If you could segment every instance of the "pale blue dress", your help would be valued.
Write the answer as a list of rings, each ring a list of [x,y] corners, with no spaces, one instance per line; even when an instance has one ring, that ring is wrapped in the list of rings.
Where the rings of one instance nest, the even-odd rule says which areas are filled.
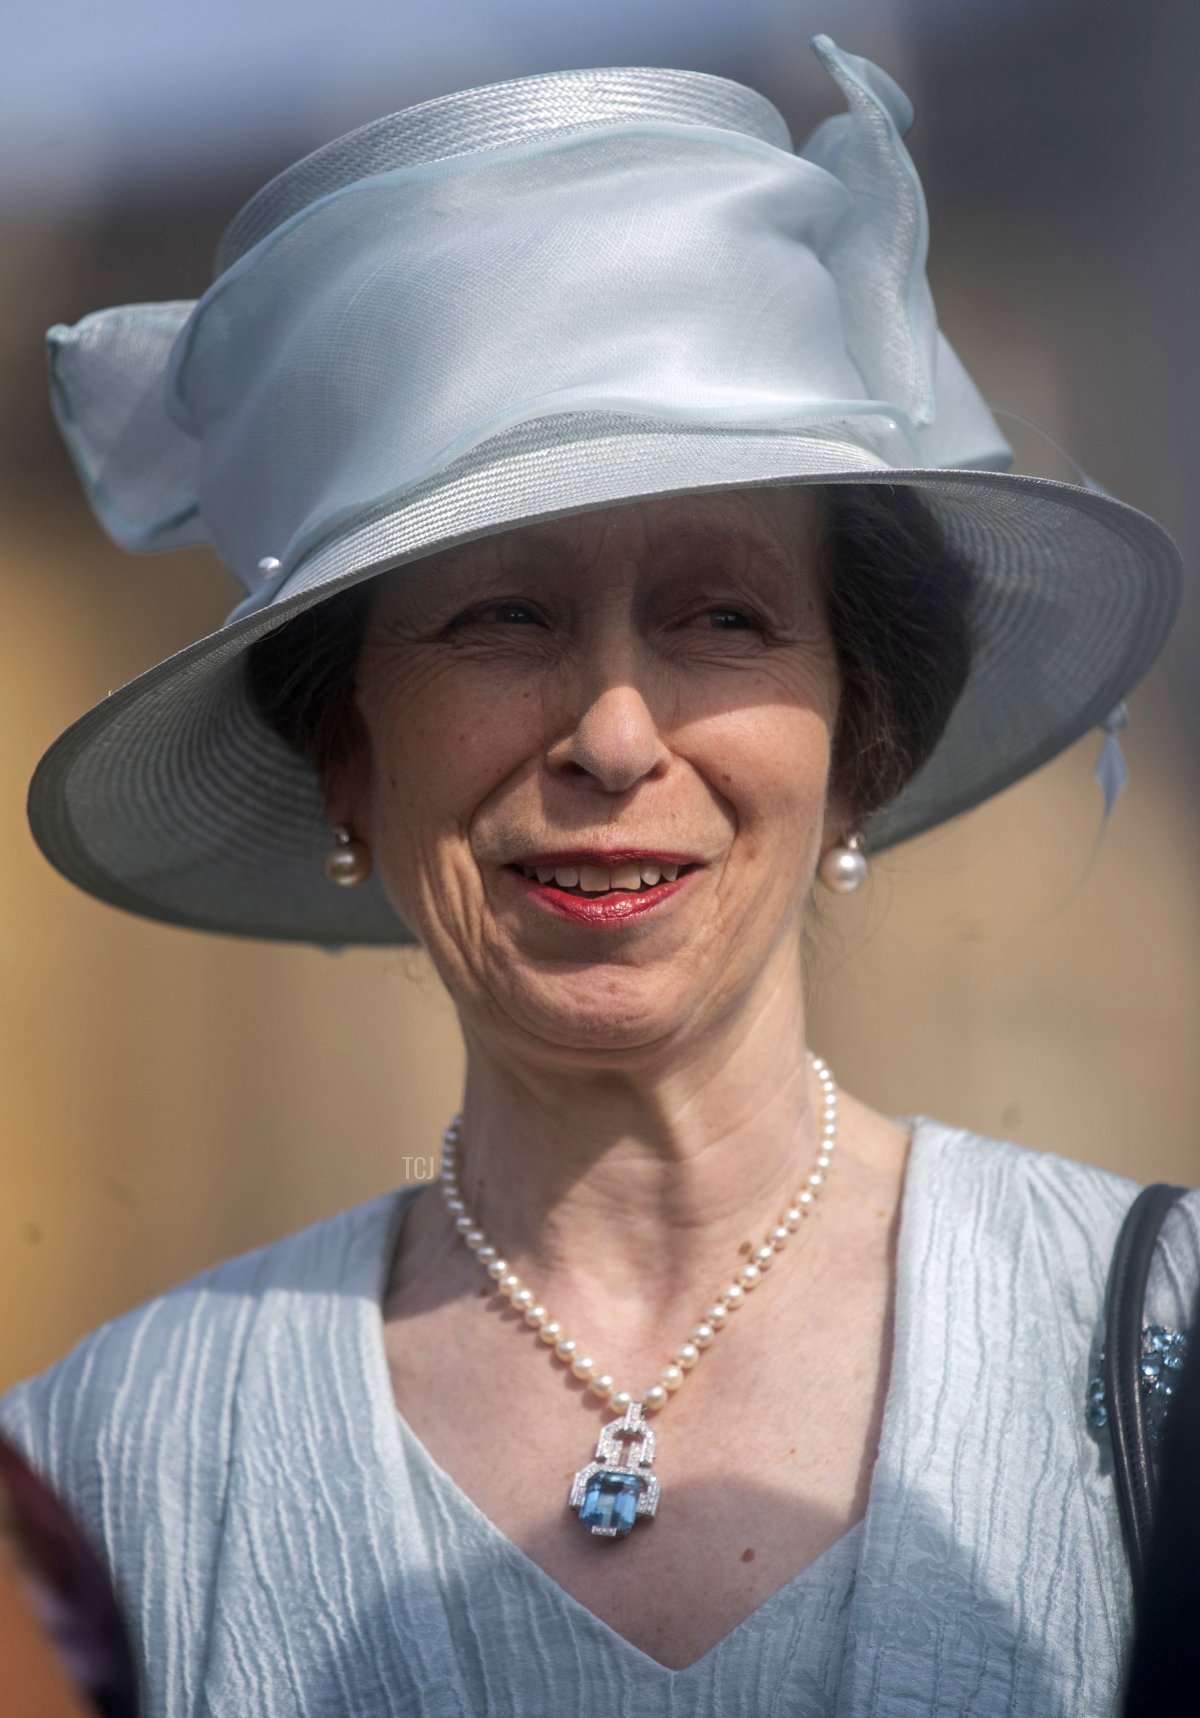
[[[48,1475],[101,1545],[113,1569],[143,1663],[146,1718],[462,1718],[466,1714],[564,1718],[839,1714],[839,1718],[1035,1718],[1113,1713],[1131,1616],[1106,1433],[1089,1428],[1084,1406],[1097,1354],[1106,1266],[1133,1182],[918,1118],[901,1213],[893,1370],[865,1519],[686,1670],[666,1670],[594,1617],[503,1536],[429,1456],[395,1409],[382,1339],[381,1299],[397,1224],[417,1188],[402,1189],[209,1272],[90,1335],[65,1361],[0,1400],[0,1424]],[[1200,1271],[1200,1195],[1189,1195],[1169,1218],[1150,1283],[1149,1316],[1173,1329],[1183,1325]]]

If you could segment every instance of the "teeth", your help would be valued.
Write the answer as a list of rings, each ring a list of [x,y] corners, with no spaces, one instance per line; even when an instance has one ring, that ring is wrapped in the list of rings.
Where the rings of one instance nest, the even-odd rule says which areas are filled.
[[[609,874],[609,887],[616,890],[637,891],[642,884],[641,867],[635,863],[628,863],[613,868]]]
[[[535,878],[543,885],[552,882],[562,889],[578,888],[589,895],[617,891],[635,892],[644,886],[653,887],[661,881],[676,881],[680,870],[679,865],[629,862],[610,869],[598,866],[520,867],[524,876],[531,880]]]

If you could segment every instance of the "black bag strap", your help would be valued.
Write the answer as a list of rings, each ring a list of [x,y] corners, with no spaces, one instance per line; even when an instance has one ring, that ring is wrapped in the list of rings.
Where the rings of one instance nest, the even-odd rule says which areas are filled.
[[[1185,1189],[1161,1183],[1146,1187],[1135,1198],[1122,1225],[1112,1257],[1106,1294],[1106,1320],[1103,1373],[1114,1463],[1116,1489],[1124,1540],[1136,1603],[1142,1590],[1153,1515],[1153,1496],[1148,1435],[1141,1384],[1141,1341],[1145,1292],[1154,1250],[1165,1216]]]

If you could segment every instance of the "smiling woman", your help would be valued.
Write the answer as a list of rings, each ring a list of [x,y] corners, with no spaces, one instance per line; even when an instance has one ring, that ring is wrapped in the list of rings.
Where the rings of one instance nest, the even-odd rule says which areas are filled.
[[[993,419],[939,330],[924,276],[925,204],[902,138],[912,112],[885,73],[816,39],[849,108],[794,153],[779,114],[750,90],[697,74],[636,70],[567,73],[450,96],[338,140],[266,186],[230,226],[215,283],[195,306],[129,306],[51,333],[58,417],[102,522],[131,548],[210,540],[247,589],[226,626],[114,694],[50,748],[30,794],[34,832],[59,869],[103,898],[169,923],[329,945],[420,942],[454,1002],[467,1052],[462,1111],[446,1128],[438,1185],[411,1185],[206,1275],[112,1325],[0,1403],[0,1419],[96,1532],[134,1621],[148,1712],[166,1715],[605,1712],[1088,1713],[1112,1709],[1132,1601],[1104,1441],[1085,1425],[1109,1254],[1133,1185],[922,1117],[888,1118],[845,1092],[807,1042],[802,933],[814,888],[860,885],[872,853],[979,803],[1118,711],[1163,644],[1179,598],[1178,556],[1155,524],[1096,491],[1015,475]],[[1200,1200],[1177,1203],[1149,1285],[1151,1318],[1177,1327],[1197,1276]]]
[[[928,510],[909,490],[842,484],[824,489],[744,492],[741,513],[759,511],[763,528],[788,524],[779,509],[816,509],[820,535],[807,547],[820,581],[819,600],[836,655],[840,694],[831,757],[831,788],[857,822],[895,797],[933,750],[964,687],[971,659],[974,588],[969,561],[954,550]],[[360,583],[266,635],[247,651],[246,669],[251,696],[267,722],[325,780],[352,748],[356,731],[355,676],[374,587]],[[701,511],[694,500],[677,508],[706,557],[716,549],[706,532],[726,494],[718,491]],[[713,626],[746,626],[751,619],[733,609],[711,613]],[[780,571],[790,581],[795,563],[786,558]]]

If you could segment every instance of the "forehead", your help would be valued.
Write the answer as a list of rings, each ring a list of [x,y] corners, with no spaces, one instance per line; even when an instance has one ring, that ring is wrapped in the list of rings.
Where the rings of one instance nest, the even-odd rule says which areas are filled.
[[[439,552],[400,570],[406,585],[429,578],[441,582],[450,576],[520,569],[531,573],[606,567],[672,572],[705,564],[719,564],[734,570],[760,569],[787,577],[816,567],[824,510],[819,493],[801,486],[763,487],[654,498],[527,524]]]
[[[815,493],[798,486],[770,487],[766,486],[653,498],[534,523],[505,532],[492,540],[498,551],[543,545],[585,551],[609,547],[635,547],[641,543],[659,549],[681,543],[707,542],[729,548],[738,547],[792,550],[815,539],[822,515]]]

